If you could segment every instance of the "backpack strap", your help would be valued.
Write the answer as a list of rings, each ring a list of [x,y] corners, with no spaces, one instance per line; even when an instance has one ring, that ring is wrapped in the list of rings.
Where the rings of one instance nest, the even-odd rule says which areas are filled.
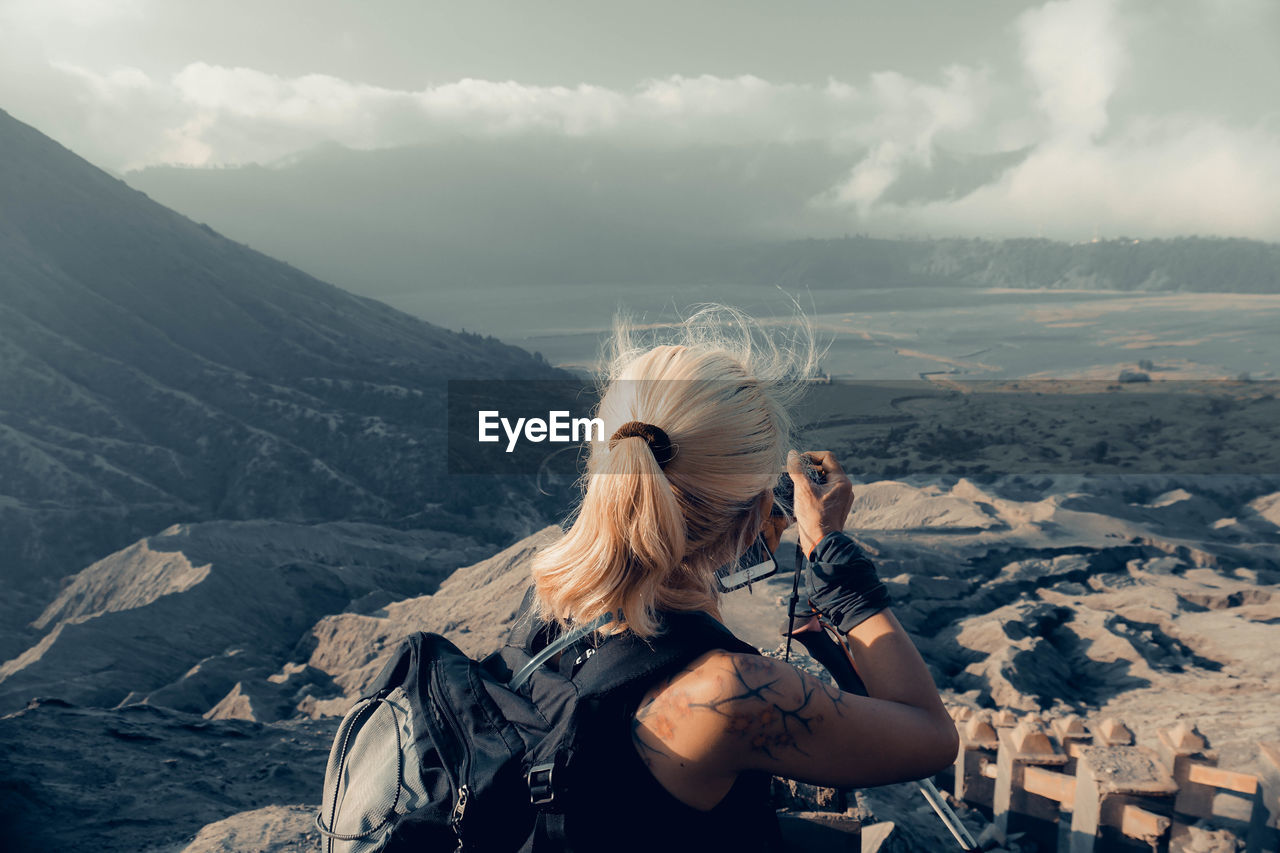
[[[578,687],[579,696],[586,698],[603,697],[633,686],[648,685],[686,665],[703,654],[714,649],[759,655],[759,650],[737,638],[728,628],[705,612],[663,613],[664,631],[649,638],[642,638],[630,632],[609,637],[584,664],[573,680]]]
[[[533,618],[532,611],[535,595],[535,587],[530,584],[513,618],[513,623],[505,641],[506,645],[523,650],[528,657],[535,655],[549,644],[555,641],[560,632],[559,626],[553,622],[546,622]],[[571,676],[573,656],[571,654],[567,660],[562,660],[559,671],[567,677]]]
[[[606,613],[590,623],[576,627],[560,636],[536,654],[514,675],[509,683],[510,689],[518,691],[524,683],[538,668],[552,657],[577,641],[613,621],[616,616],[612,613]]]
[[[588,654],[579,668],[572,660],[562,660],[559,672],[574,681],[580,697],[601,697],[635,684],[654,681],[713,649],[759,655],[759,650],[736,637],[727,627],[705,612],[680,612],[666,611],[661,614],[663,630],[646,640],[629,632],[608,637]],[[519,646],[536,661],[522,667],[512,683],[513,688],[526,680],[537,667],[561,651],[579,642],[610,621],[608,617],[558,637],[556,625],[532,620],[527,629],[523,627],[533,601],[534,587],[530,585],[518,610],[508,642]]]

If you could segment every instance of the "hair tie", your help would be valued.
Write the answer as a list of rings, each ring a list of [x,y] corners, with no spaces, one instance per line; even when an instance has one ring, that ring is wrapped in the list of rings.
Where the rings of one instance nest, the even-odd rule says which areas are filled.
[[[632,437],[639,437],[645,440],[660,468],[664,469],[675,455],[675,449],[672,445],[667,434],[659,427],[638,421],[631,421],[624,424],[614,433],[609,442],[611,450],[619,440]]]

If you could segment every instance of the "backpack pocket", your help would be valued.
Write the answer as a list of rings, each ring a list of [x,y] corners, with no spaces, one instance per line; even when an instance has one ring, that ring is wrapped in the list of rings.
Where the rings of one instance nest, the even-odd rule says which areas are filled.
[[[325,853],[371,853],[382,849],[398,818],[425,805],[429,795],[421,775],[422,759],[421,744],[426,732],[415,730],[415,719],[403,688],[397,686],[385,695],[376,694],[357,703],[343,719],[334,740],[326,770],[322,809],[315,822],[323,836]]]

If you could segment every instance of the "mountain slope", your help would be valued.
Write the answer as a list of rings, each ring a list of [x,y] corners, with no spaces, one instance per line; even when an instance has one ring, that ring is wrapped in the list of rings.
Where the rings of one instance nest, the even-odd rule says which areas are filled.
[[[73,577],[34,623],[45,635],[22,654],[0,664],[0,714],[20,707],[34,696],[52,696],[79,704],[109,707],[169,687],[155,702],[201,714],[256,668],[263,681],[277,671],[309,626],[373,592],[388,600],[433,590],[441,579],[489,552],[465,536],[430,530],[396,531],[380,525],[340,522],[306,525],[259,520],[178,524],[99,560]]]
[[[507,531],[462,519],[474,504],[511,497],[502,490],[446,481],[443,441],[445,380],[452,378],[531,378],[558,375],[528,353],[479,336],[454,333],[323,282],[228,239],[156,203],[0,110],[0,505],[0,581],[15,590],[0,612],[0,627],[30,618],[55,590],[53,580],[170,523],[218,518],[409,520],[414,526],[469,524],[473,535],[498,541],[535,527],[517,518]],[[13,638],[0,631],[0,652],[14,650]]]

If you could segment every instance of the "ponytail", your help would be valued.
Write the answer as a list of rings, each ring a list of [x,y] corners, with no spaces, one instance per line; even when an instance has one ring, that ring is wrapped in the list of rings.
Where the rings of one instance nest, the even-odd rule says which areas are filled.
[[[780,347],[766,337],[753,341],[754,328],[744,316],[729,309],[706,309],[680,326],[680,345],[636,346],[629,326],[617,325],[606,387],[596,413],[614,438],[591,442],[582,499],[564,536],[535,554],[531,570],[535,588],[534,614],[548,622],[586,624],[609,612],[621,612],[621,618],[602,630],[611,633],[629,630],[643,637],[659,630],[658,610],[720,612],[714,570],[743,553],[760,528],[763,495],[778,481],[791,442],[792,422],[787,409],[817,365],[811,327],[802,321],[791,347]]]
[[[624,619],[609,630],[628,628],[643,636],[652,634],[657,626],[656,609],[665,602],[660,589],[684,557],[686,535],[683,515],[671,486],[644,437],[637,435],[618,439],[590,459],[589,484],[572,527],[560,540],[542,550],[535,561],[533,576],[544,615],[584,625],[607,612],[621,610]]]

